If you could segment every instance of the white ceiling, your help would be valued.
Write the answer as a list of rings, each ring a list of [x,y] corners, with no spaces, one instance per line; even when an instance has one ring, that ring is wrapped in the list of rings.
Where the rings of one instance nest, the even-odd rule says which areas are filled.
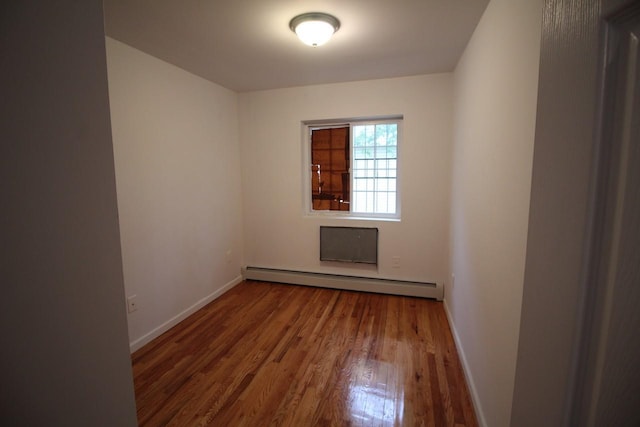
[[[111,37],[228,88],[239,92],[314,84],[394,77],[452,71],[487,5],[488,0],[205,0],[104,0],[106,34]],[[297,14],[313,11],[331,13],[341,21],[341,27],[327,45],[313,48],[302,44],[288,26],[289,20]]]

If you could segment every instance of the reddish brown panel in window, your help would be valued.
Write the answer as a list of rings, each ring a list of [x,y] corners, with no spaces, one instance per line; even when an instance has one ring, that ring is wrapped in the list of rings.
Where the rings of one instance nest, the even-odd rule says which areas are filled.
[[[316,165],[320,165],[321,172],[324,171],[329,171],[333,169],[332,165],[331,150],[323,149],[314,149],[312,153],[312,164]]]
[[[343,203],[349,201],[349,148],[350,144],[349,135],[349,127],[314,129],[311,135],[311,184],[312,206],[314,210],[338,210],[349,211],[349,203]]]
[[[332,136],[331,129],[317,129],[312,131],[312,150],[321,149],[331,149],[331,142]]]
[[[349,166],[346,158],[344,149],[332,149],[330,153],[331,153],[331,171],[347,171]]]
[[[330,200],[314,199],[313,202],[313,209],[316,210],[330,210]]]
[[[348,147],[349,143],[349,128],[333,128],[331,134],[331,149],[341,149],[343,150]]]

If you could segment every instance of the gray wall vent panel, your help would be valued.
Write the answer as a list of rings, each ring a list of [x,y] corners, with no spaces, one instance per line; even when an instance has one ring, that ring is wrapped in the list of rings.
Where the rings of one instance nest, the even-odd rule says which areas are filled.
[[[378,260],[378,228],[350,227],[338,227],[320,226],[320,261],[335,261],[356,263],[377,264]]]

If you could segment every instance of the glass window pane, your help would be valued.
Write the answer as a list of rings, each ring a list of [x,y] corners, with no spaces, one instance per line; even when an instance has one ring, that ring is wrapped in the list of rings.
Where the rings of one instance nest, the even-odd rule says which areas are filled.
[[[356,212],[365,212],[366,206],[366,193],[362,192],[355,192],[354,195],[354,205],[353,210]]]
[[[396,199],[396,194],[395,192],[393,193],[388,193],[388,213],[393,214],[397,213],[396,212],[396,203],[397,197]]]
[[[367,213],[395,213],[397,183],[396,179],[398,132],[398,127],[396,123],[377,123],[375,124],[361,124],[352,126],[353,138],[353,166],[352,190],[353,194],[352,211]]]
[[[375,136],[374,127],[370,125],[366,125],[365,127],[366,141],[366,146],[370,146],[374,145],[374,140]]]
[[[377,194],[376,207],[376,212],[381,213],[388,213],[388,208],[387,204],[388,200],[388,193],[382,192],[381,192]]]
[[[388,131],[387,145],[397,145],[397,124],[390,124],[386,126]]]
[[[365,135],[364,128],[360,126],[355,126],[353,127],[354,131],[353,141],[354,147],[357,147],[364,146],[366,139]]]

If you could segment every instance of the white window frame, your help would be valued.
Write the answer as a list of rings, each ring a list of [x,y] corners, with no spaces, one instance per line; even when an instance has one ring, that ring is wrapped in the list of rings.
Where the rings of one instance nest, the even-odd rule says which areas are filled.
[[[401,186],[402,164],[401,157],[403,141],[403,115],[398,115],[390,116],[306,121],[302,122],[302,184],[303,216],[314,217],[348,219],[366,219],[396,221],[401,220]],[[396,210],[395,214],[367,213],[347,211],[313,210],[311,200],[311,131],[317,129],[339,127],[348,125],[350,129],[350,164],[349,168],[350,176],[350,201],[353,202],[354,181],[353,164],[354,158],[353,135],[353,125],[387,124],[392,123],[397,124],[396,188]]]

